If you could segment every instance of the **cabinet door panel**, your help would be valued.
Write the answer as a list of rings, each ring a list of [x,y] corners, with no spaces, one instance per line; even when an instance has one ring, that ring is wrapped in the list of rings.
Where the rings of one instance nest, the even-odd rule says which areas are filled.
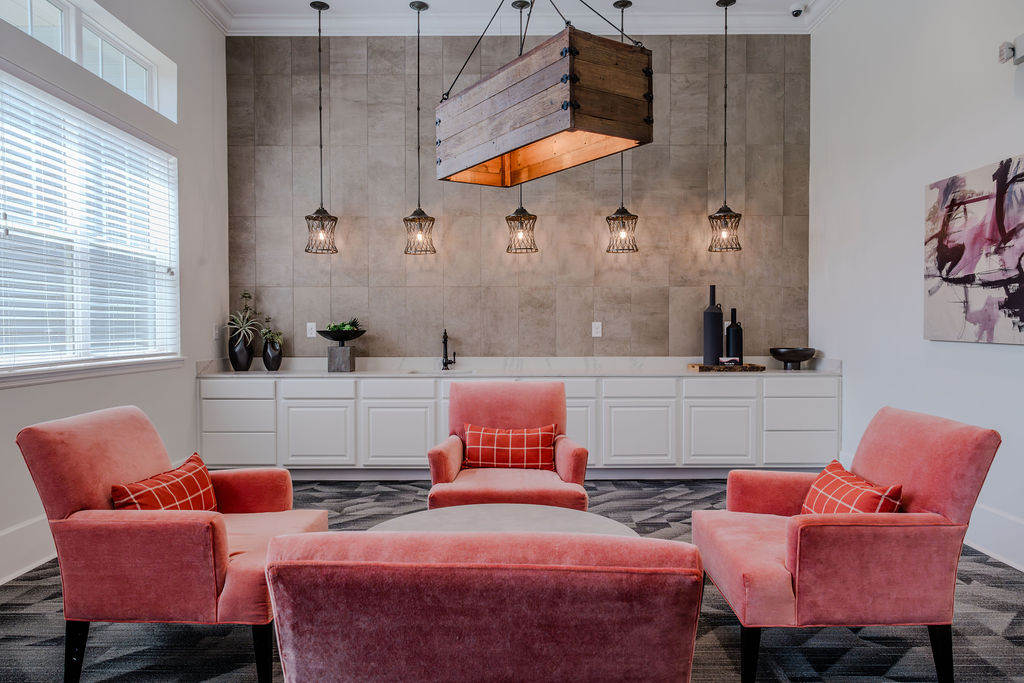
[[[275,432],[275,402],[271,400],[204,399],[201,406],[202,418],[202,430],[208,432]]]
[[[839,445],[838,432],[830,431],[769,431],[764,433],[764,445],[763,460],[765,465],[823,466],[838,456]]]
[[[767,398],[764,402],[764,426],[766,430],[786,430],[834,431],[838,430],[839,418],[838,398]]]
[[[355,402],[350,400],[282,400],[278,444],[279,464],[293,466],[323,466],[356,465],[356,455]]]
[[[588,449],[588,464],[595,465],[599,463],[599,458],[596,419],[597,401],[592,399],[567,399],[567,413],[566,436],[576,443]]]
[[[212,467],[221,466],[272,465],[276,464],[276,436],[272,433],[242,433],[208,432],[202,434],[200,454],[206,464]]]
[[[604,465],[630,466],[678,465],[675,446],[675,423],[676,401],[663,399],[610,399],[604,401],[604,434],[602,460]]]
[[[754,465],[757,461],[757,400],[700,400],[688,400],[684,402],[685,418],[685,442],[683,460],[685,465],[719,466]]]
[[[371,466],[428,467],[427,452],[435,443],[435,401],[382,401],[364,400],[361,407],[362,443],[361,453],[366,457],[362,465]]]
[[[773,377],[765,377],[764,384],[764,396],[769,397],[836,397],[839,393],[839,377]]]
[[[217,378],[215,379],[200,379],[200,397],[207,399],[273,399],[275,395],[275,381],[271,379],[227,378]]]

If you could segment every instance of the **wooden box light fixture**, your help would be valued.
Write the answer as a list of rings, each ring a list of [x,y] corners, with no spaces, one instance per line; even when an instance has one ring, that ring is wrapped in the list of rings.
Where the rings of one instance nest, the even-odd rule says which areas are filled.
[[[591,34],[569,27],[465,90],[441,102],[436,108],[437,179],[489,186],[510,187],[653,141],[653,127],[651,50]]]

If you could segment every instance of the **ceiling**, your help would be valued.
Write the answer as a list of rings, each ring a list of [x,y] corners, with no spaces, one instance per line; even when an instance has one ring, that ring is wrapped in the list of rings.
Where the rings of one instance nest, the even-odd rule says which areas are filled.
[[[192,0],[196,5],[228,35],[316,35],[316,16],[306,0]],[[626,12],[626,31],[640,35],[719,33],[722,29],[722,10],[715,5],[715,0],[634,0],[634,6]],[[329,0],[332,8],[323,14],[324,35],[415,35],[415,18],[407,0]],[[739,33],[807,33],[842,0],[800,0],[808,9],[798,18],[791,17],[790,8],[797,0],[738,0],[730,12],[730,30]],[[427,0],[431,6],[422,16],[423,35],[479,35],[497,6],[496,0]],[[579,29],[605,34],[611,29],[578,0],[555,0],[558,7]],[[530,34],[552,34],[565,27],[548,0],[539,0],[530,27]],[[511,7],[511,0],[505,0],[488,34],[516,35],[519,29],[518,12]],[[612,8],[612,0],[587,0],[590,5],[618,24],[618,11]]]

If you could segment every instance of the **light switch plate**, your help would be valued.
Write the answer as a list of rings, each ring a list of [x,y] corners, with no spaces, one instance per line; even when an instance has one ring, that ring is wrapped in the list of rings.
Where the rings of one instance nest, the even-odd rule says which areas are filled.
[[[592,338],[598,338],[602,337],[602,322],[592,322]]]
[[[221,335],[221,324],[213,324],[213,341],[216,342],[220,341]]]
[[[316,328],[316,322],[306,322],[306,334],[307,338],[312,338],[316,337],[317,333]]]

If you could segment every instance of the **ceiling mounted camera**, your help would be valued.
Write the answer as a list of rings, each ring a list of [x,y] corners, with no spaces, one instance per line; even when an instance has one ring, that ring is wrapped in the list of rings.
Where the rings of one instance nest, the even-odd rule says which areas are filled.
[[[799,18],[807,9],[807,5],[803,3],[795,3],[790,6],[790,11],[791,15],[795,18]]]

